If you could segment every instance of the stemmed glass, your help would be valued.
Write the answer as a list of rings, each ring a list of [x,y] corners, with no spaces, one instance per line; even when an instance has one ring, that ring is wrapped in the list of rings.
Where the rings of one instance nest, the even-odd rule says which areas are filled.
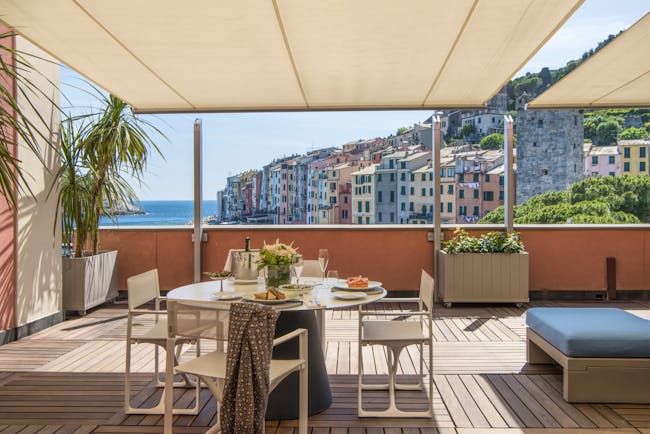
[[[332,286],[336,285],[338,281],[339,277],[338,271],[334,270],[331,270],[327,271],[327,280],[329,285]]]
[[[296,277],[296,282],[298,286],[299,284],[299,280],[301,276],[304,266],[304,261],[302,255],[298,255],[294,258],[292,266],[293,270],[293,271]]]
[[[323,278],[324,281],[325,279],[325,274],[329,261],[329,254],[327,249],[319,249],[318,260],[320,268],[322,272]]]

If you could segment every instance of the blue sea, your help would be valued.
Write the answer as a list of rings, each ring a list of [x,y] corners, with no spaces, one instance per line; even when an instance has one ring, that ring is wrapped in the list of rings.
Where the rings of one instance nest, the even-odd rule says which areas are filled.
[[[112,226],[117,224],[119,226],[160,226],[183,225],[191,224],[193,217],[193,206],[194,202],[191,200],[178,200],[174,201],[141,201],[137,206],[147,214],[141,215],[129,215],[116,217],[117,223],[106,217],[101,217],[100,222],[100,226]],[[202,217],[208,217],[214,215],[216,211],[216,200],[204,200],[202,203]]]

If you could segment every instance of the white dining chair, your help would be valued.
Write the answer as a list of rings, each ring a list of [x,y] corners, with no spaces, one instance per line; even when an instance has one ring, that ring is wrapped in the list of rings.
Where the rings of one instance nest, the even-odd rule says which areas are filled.
[[[304,265],[301,277],[323,278],[323,273],[320,267],[319,260],[314,260],[304,259]]]
[[[419,297],[412,299],[397,299],[399,301],[417,301],[419,309],[415,311],[401,311],[379,312],[359,310],[358,337],[358,417],[433,417],[432,393],[433,389],[432,366],[432,312],[434,285],[434,279],[422,269]],[[388,384],[367,384],[363,382],[363,347],[368,345],[381,345],[387,348]],[[396,405],[395,390],[424,390],[425,377],[424,362],[424,344],[428,345],[429,361],[427,373],[428,377],[428,408],[423,411],[410,411],[400,410]],[[397,372],[401,350],[410,345],[418,345],[420,354],[419,366],[420,364],[419,380],[417,384],[406,384],[397,382]],[[384,410],[363,410],[363,390],[388,390],[389,398],[389,407]],[[390,302],[396,299],[383,299],[378,302]],[[377,317],[383,319],[367,319],[367,317]],[[410,320],[413,316],[417,320]]]
[[[217,412],[223,399],[223,390],[227,368],[227,344],[230,303],[209,302],[175,301],[168,301],[170,346],[175,339],[183,338],[208,339],[216,342],[216,350],[182,363],[174,367],[177,374],[188,374],[198,377],[207,387],[217,401]],[[308,338],[306,329],[297,329],[273,340],[273,347],[295,338],[299,338],[299,353],[297,359],[271,359],[269,370],[269,393],[292,372],[299,372],[299,411],[298,434],[307,434],[308,430]],[[164,419],[164,434],[171,434],[173,429],[173,418],[171,412],[166,412]],[[217,414],[216,423],[205,434],[210,434],[220,432],[220,418]],[[167,408],[171,408],[173,399],[170,394],[166,402]],[[169,381],[168,387],[172,387]]]
[[[159,362],[159,348],[165,349],[167,344],[167,312],[160,309],[160,303],[167,298],[160,296],[158,274],[157,269],[153,269],[146,272],[127,278],[128,298],[128,314],[127,318],[124,405],[125,414],[164,414],[164,394],[156,405],[152,407],[135,407],[131,405],[131,379],[132,345],[147,344],[153,345],[154,353],[154,371],[156,386],[163,387],[165,383],[160,381]],[[173,367],[180,356],[183,344],[196,344],[197,355],[200,355],[200,342],[192,338],[178,338],[174,343],[172,350],[173,356],[172,363],[165,367],[165,376],[172,375]],[[148,327],[138,326],[134,319],[145,315],[154,316],[154,325]],[[199,386],[198,382],[191,381],[185,374],[182,381],[173,383],[175,387],[196,387],[198,396]],[[194,407],[190,409],[175,409],[173,414],[197,414],[199,409],[198,398]],[[154,310],[142,308],[143,304],[154,302]]]

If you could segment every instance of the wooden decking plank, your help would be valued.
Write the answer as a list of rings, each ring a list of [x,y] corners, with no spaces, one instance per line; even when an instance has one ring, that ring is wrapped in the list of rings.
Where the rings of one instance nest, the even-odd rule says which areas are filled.
[[[604,417],[613,425],[618,428],[625,428],[633,426],[613,410],[606,405],[602,404],[593,404],[594,409],[600,413]]]
[[[500,375],[487,375],[486,378],[489,382],[493,390],[501,396],[516,416],[518,420],[522,422],[522,427],[539,427],[543,426],[542,424],[521,400],[516,393],[513,392]]]
[[[468,392],[476,403],[482,414],[488,422],[490,427],[506,427],[508,426],[497,410],[492,404],[472,375],[460,375],[459,377]]]
[[[518,382],[523,386],[526,390],[553,418],[562,428],[578,428],[579,426],[559,405],[553,398],[549,396],[540,388],[527,376],[518,375],[513,377]]]
[[[491,426],[476,403],[470,392],[468,391],[460,377],[456,375],[449,375],[445,377],[468,418],[470,419],[471,425],[473,427],[489,427]]]
[[[550,385],[544,378],[548,376],[535,375],[528,377],[536,386],[553,399],[554,402],[573,420],[574,420],[579,427],[589,428],[591,427],[596,428],[595,424],[574,406],[566,402],[562,397],[561,391],[559,391]]]
[[[455,426],[472,427],[471,422],[462,405],[456,397],[451,386],[448,382],[445,376],[434,376],[434,380],[437,388],[455,425]]]

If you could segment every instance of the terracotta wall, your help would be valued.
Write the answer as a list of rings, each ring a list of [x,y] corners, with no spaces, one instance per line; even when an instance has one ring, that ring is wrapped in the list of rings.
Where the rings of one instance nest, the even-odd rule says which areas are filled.
[[[369,229],[354,227],[326,228],[317,226],[297,228],[268,228],[244,226],[206,229],[209,241],[203,244],[203,271],[222,269],[228,249],[244,247],[244,237],[250,234],[253,248],[260,247],[264,240],[273,241],[277,238],[284,242],[293,241],[307,259],[316,257],[319,248],[329,248],[331,260],[329,269],[338,270],[341,276],[360,273],[384,282],[387,289],[401,290],[416,289],[419,283],[419,270],[423,268],[431,273],[433,249],[426,236],[430,229],[425,227],[380,227]],[[650,226],[641,227],[581,228],[576,226],[530,227],[518,227],[530,255],[530,289],[535,290],[606,290],[605,260],[608,256],[617,257],[617,289],[650,290]],[[120,288],[126,289],[126,277],[157,267],[163,289],[169,289],[192,282],[192,252],[191,229],[135,229],[104,229],[101,234],[102,248],[119,250]],[[453,228],[446,228],[444,236],[451,237]],[[469,229],[477,234],[481,230]]]
[[[0,331],[14,327],[16,322],[15,317],[16,295],[16,216],[3,196],[0,196]],[[15,98],[15,85],[14,80],[0,74],[0,79],[5,87],[9,89],[14,89],[13,95]],[[2,39],[2,43],[11,49],[15,49],[15,38],[11,37]],[[12,56],[4,51],[0,54],[5,62],[12,64],[13,62]],[[10,31],[4,24],[0,22],[0,34]],[[16,156],[16,149],[11,149],[12,154]],[[7,134],[13,134],[13,131],[8,130]],[[9,107],[1,107],[6,110]]]

